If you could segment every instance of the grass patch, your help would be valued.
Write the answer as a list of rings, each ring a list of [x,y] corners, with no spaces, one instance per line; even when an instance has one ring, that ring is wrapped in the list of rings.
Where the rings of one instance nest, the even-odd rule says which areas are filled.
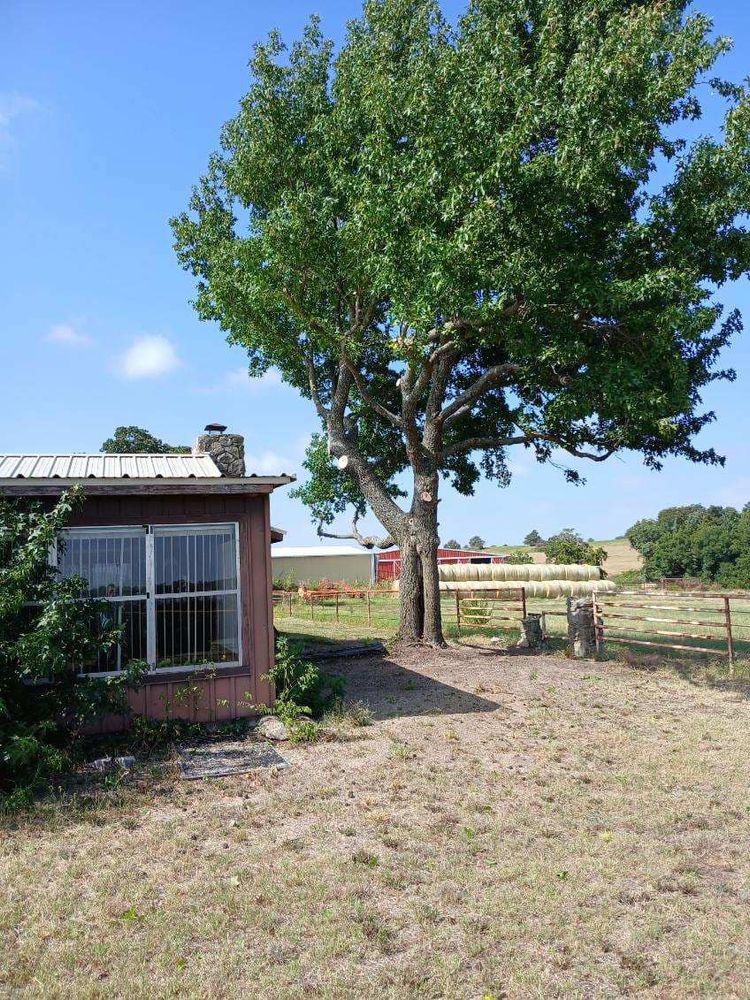
[[[50,798],[32,813],[5,821],[0,837],[0,993],[15,996],[210,996],[243,995],[338,998],[380,996],[401,1000],[468,997],[744,996],[750,974],[750,929],[747,918],[750,759],[743,750],[750,740],[747,685],[722,686],[659,666],[647,672],[618,662],[579,664],[552,656],[509,656],[457,644],[445,652],[405,651],[398,656],[340,663],[351,703],[333,707],[321,724],[349,737],[284,748],[291,768],[202,782],[177,781],[168,759],[141,767],[119,787]]]

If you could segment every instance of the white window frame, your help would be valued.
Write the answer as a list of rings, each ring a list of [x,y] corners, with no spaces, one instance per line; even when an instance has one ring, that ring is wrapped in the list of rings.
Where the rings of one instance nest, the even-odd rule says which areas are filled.
[[[237,637],[238,659],[211,664],[212,669],[239,667],[243,662],[242,623],[242,603],[240,565],[240,529],[239,522],[231,522],[174,523],[149,525],[148,530],[146,548],[147,583],[151,581],[151,586],[147,588],[147,648],[151,673],[166,674],[205,669],[207,664],[183,665],[168,667],[156,667],[156,600],[167,600],[182,596],[193,597],[227,596],[236,595],[237,607]],[[225,590],[201,591],[191,594],[172,594],[156,595],[155,577],[154,541],[157,534],[164,536],[177,535],[209,529],[219,530],[232,526],[234,533],[236,587]]]
[[[146,594],[112,598],[113,603],[123,601],[146,601],[146,631],[147,659],[150,675],[164,675],[207,669],[206,663],[180,665],[169,667],[157,667],[156,650],[156,588],[154,542],[156,535],[199,533],[203,530],[233,529],[235,552],[236,587],[225,590],[199,591],[194,594],[181,595],[167,594],[158,596],[164,599],[185,596],[203,597],[236,595],[237,607],[237,639],[238,659],[209,664],[209,668],[217,670],[241,666],[244,658],[243,643],[243,628],[242,593],[240,567],[240,524],[236,521],[225,522],[165,523],[142,525],[82,526],[66,529],[60,534],[65,538],[75,534],[110,537],[114,534],[144,532],[146,560]],[[78,676],[97,677],[117,677],[122,670],[84,673]],[[58,567],[58,546],[56,542],[50,549],[50,562]]]

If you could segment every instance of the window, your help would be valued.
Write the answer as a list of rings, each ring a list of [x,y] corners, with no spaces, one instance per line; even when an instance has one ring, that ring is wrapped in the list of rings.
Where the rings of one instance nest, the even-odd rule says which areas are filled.
[[[116,623],[124,628],[119,647],[100,655],[98,662],[87,666],[93,673],[118,671],[131,659],[145,659],[154,667],[165,669],[212,663],[237,664],[241,661],[237,537],[237,524],[188,526],[161,526],[134,528],[72,529],[65,533],[57,559],[62,576],[79,576],[87,582],[86,596],[106,601],[109,609],[102,614],[102,627]]]
[[[158,666],[181,666],[200,663],[239,662],[238,611],[238,582],[234,525],[220,525],[209,528],[154,528],[154,569],[156,661]]]
[[[65,533],[62,544],[58,550],[58,567],[62,577],[78,576],[88,584],[82,596],[106,600],[106,609],[101,612],[99,624],[102,630],[116,625],[124,628],[119,646],[98,653],[97,662],[84,664],[89,671],[99,673],[117,671],[131,659],[147,659],[147,612],[146,529],[112,528],[85,530],[74,529]]]

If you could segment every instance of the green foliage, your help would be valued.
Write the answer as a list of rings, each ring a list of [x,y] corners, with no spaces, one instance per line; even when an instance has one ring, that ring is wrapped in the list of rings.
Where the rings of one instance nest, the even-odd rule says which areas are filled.
[[[272,586],[274,591],[292,592],[297,590],[298,586],[294,573],[291,571],[288,572],[279,576],[273,578]]]
[[[644,574],[647,579],[654,580],[664,577],[692,577],[724,587],[745,589],[750,587],[750,510],[746,508],[741,512],[729,507],[691,505],[683,507],[669,508],[660,512],[656,519],[647,519],[637,522],[625,533],[634,548],[644,557]]]
[[[130,425],[132,426],[120,426],[116,428],[112,437],[105,440],[102,445],[100,451],[105,453],[116,454],[151,453],[149,454],[172,453],[186,454],[191,452],[190,447],[178,445],[176,446],[170,445],[154,436],[146,429]]]
[[[325,436],[315,433],[312,437],[303,461],[303,466],[309,475],[307,480],[290,491],[290,497],[301,500],[310,510],[313,519],[322,525],[330,525],[338,514],[342,514],[349,506],[353,507],[356,514],[361,517],[366,514],[366,505],[361,492],[353,479],[331,462]],[[373,428],[374,437],[370,439],[363,437],[359,444],[367,449],[367,454],[380,455],[379,470],[385,480],[388,495],[394,498],[406,495],[392,480],[403,464],[397,457],[398,453],[391,450],[393,442],[385,439],[381,440],[376,432],[378,428]]]
[[[517,565],[525,565],[534,563],[533,555],[527,551],[514,551],[505,556],[503,560],[504,564]]]
[[[543,547],[545,540],[538,531],[534,529],[526,535],[523,540],[523,544],[532,547]]]
[[[461,550],[461,543],[454,539],[449,539],[443,543],[443,547],[448,549]]]
[[[59,578],[49,562],[49,552],[82,496],[76,490],[64,495],[49,512],[37,504],[24,504],[0,500],[0,795],[11,807],[22,803],[68,765],[70,749],[82,729],[105,714],[126,711],[125,692],[140,685],[147,665],[133,661],[116,677],[82,678],[77,675],[120,638],[118,629],[101,627],[106,618],[102,603],[82,599],[83,581]]]
[[[310,719],[301,718],[297,716],[294,717],[284,716],[289,741],[293,744],[300,744],[316,742],[320,735],[320,731],[316,723]]]
[[[574,529],[566,528],[546,541],[543,548],[548,562],[561,565],[582,564],[601,566],[607,557],[607,551],[602,547],[592,545],[584,540]]]
[[[319,717],[343,695],[344,683],[340,676],[322,673],[316,665],[303,659],[300,646],[287,636],[281,635],[277,641],[275,661],[267,676],[276,688],[276,699],[273,711],[284,720],[290,730],[294,729],[300,715]]]
[[[614,577],[614,581],[618,587],[626,588],[640,585],[645,581],[645,577],[643,571],[639,569],[632,569],[621,572]]]
[[[745,213],[750,202],[750,96],[746,87],[714,80],[714,65],[731,46],[687,0],[533,0],[520,6],[503,0],[475,0],[453,24],[446,21],[436,0],[368,0],[335,48],[314,19],[288,51],[276,32],[253,50],[248,91],[183,213],[172,220],[177,258],[196,278],[195,309],[247,350],[251,376],[272,368],[313,403],[327,435],[314,438],[306,463],[309,479],[296,493],[325,524],[351,504],[362,514],[366,501],[394,538],[427,519],[421,495],[435,502],[439,476],[470,496],[482,474],[506,486],[511,476],[507,449],[522,445],[540,462],[556,461],[556,450],[599,461],[620,450],[637,450],[654,469],[670,454],[709,464],[723,461],[714,450],[695,447],[694,436],[714,418],[702,408],[701,393],[714,380],[735,376],[716,367],[721,350],[742,327],[738,312],[724,314],[715,289],[748,272],[750,249]],[[701,97],[713,89],[727,105],[721,134],[694,138]],[[394,504],[401,472],[416,473],[411,511]],[[582,481],[577,469],[563,468],[570,482]],[[343,473],[330,458],[349,459]]]
[[[475,535],[470,537],[468,541],[467,548],[471,550],[483,550],[485,547],[485,540],[477,535]]]

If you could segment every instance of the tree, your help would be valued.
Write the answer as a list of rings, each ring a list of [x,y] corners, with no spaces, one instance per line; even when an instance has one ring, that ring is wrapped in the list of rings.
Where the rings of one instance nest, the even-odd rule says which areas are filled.
[[[147,453],[151,454],[168,453],[190,453],[191,449],[187,446],[178,445],[172,446],[157,438],[147,430],[136,426],[120,426],[115,429],[113,436],[103,442],[100,451],[106,453],[119,454]]]
[[[119,640],[119,630],[107,625],[106,605],[82,598],[82,580],[58,578],[49,561],[50,548],[83,495],[74,492],[63,495],[50,512],[38,505],[0,500],[0,803],[18,806],[65,766],[67,748],[78,729],[111,712],[124,710],[124,690],[140,685],[148,664],[131,662],[115,679],[79,678],[80,671],[110,649]]]
[[[461,550],[461,545],[456,539],[450,539],[445,542],[443,547],[449,549]]]
[[[717,583],[722,586],[744,588],[750,587],[750,510],[744,509],[741,513],[730,507],[690,505],[662,510],[656,519],[646,519],[636,522],[625,534],[633,546],[644,558],[644,576],[651,580],[667,577],[697,577],[708,583]]]
[[[532,547],[538,547],[544,544],[544,539],[538,531],[534,529],[526,535],[523,541],[524,545]]]
[[[547,562],[561,565],[582,564],[601,566],[607,557],[607,551],[602,547],[592,545],[584,540],[572,529],[564,529],[563,531],[547,540],[544,544],[543,550],[547,558]]]
[[[485,541],[479,535],[475,535],[469,538],[468,545],[468,549],[479,550],[483,550],[485,547]]]
[[[512,552],[504,557],[503,562],[510,565],[521,565],[532,564],[534,561],[532,554],[530,552],[521,550]]]
[[[692,439],[714,416],[701,410],[701,390],[714,379],[734,376],[715,367],[720,350],[742,326],[736,311],[723,318],[713,288],[748,271],[750,244],[741,216],[750,200],[750,96],[745,88],[710,79],[714,64],[731,43],[712,38],[709,18],[688,11],[688,0],[532,0],[520,7],[505,0],[474,0],[453,26],[431,0],[368,0],[360,17],[350,23],[337,54],[314,18],[288,53],[277,33],[254,49],[250,86],[184,213],[172,220],[177,258],[198,279],[195,308],[247,351],[251,376],[276,366],[284,380],[312,401],[323,429],[308,454],[309,481],[296,494],[308,503],[323,535],[348,504],[355,508],[350,536],[370,547],[398,542],[402,554],[401,636],[443,643],[437,563],[439,487],[443,478],[468,497],[483,474],[504,487],[510,482],[509,449],[525,448],[539,461],[558,464],[570,482],[581,482],[580,472],[563,464],[565,455],[601,462],[621,450],[638,450],[653,469],[669,454],[708,464],[723,461],[713,449],[698,450]],[[728,103],[722,136],[687,141],[705,85]],[[356,522],[369,507],[388,533],[384,539],[361,536]]]

